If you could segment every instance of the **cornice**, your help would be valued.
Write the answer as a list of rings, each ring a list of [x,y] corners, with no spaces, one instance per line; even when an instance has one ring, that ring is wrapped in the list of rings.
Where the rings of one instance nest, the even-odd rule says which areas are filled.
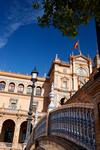
[[[16,93],[12,92],[0,91],[0,95],[1,94],[13,95],[18,96],[27,97],[31,97],[31,95],[22,93]],[[38,96],[34,95],[34,97],[39,98],[44,98],[44,96]]]
[[[2,72],[4,71],[1,72],[0,70],[0,76],[10,77],[14,78],[21,79],[31,80],[31,76],[30,75],[20,74],[8,72]],[[44,82],[50,80],[47,78],[43,77],[39,77],[38,76],[37,81],[41,81]]]

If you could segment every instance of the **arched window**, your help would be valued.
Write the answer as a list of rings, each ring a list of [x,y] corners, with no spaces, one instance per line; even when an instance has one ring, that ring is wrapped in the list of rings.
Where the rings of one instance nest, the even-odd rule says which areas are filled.
[[[41,87],[37,86],[39,87],[36,87],[36,96],[41,96],[41,89],[42,91]]]
[[[7,119],[9,120],[4,121],[2,129],[0,142],[4,142],[11,143],[13,142],[13,138],[14,134],[15,124],[13,120]]]
[[[24,85],[23,84],[19,84],[18,87],[18,93],[23,93],[24,89]]]
[[[81,67],[80,67],[76,69],[76,74],[79,76],[88,76],[87,70]]]
[[[26,133],[27,125],[27,121],[25,121],[21,124],[20,128],[19,139],[19,143],[24,143],[25,141]],[[31,131],[29,132],[32,132],[32,123],[31,126]]]
[[[27,88],[27,94],[31,94],[32,92],[32,86],[30,84]]]
[[[10,83],[8,89],[9,92],[14,92],[15,88],[15,84],[14,83]]]
[[[0,91],[4,91],[6,84],[4,81],[1,81],[0,84]]]

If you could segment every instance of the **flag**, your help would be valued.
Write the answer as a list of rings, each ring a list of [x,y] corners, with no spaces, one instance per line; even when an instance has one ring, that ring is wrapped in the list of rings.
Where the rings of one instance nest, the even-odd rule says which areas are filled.
[[[79,41],[76,41],[76,42],[73,47],[75,48],[73,49],[77,49],[79,45]]]

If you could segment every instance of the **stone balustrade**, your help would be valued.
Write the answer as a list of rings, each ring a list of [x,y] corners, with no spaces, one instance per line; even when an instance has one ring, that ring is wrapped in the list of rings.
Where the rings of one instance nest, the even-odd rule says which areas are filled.
[[[12,113],[15,114],[13,113],[18,114],[27,115],[28,111],[19,109],[15,109],[7,108],[0,108],[0,113],[2,114],[3,113],[10,114],[8,113]]]
[[[40,138],[46,136],[52,136],[59,137],[64,139],[69,140],[76,144],[81,146],[89,150],[95,150],[96,148],[95,138],[95,134],[94,109],[92,104],[82,105],[79,103],[75,103],[77,104],[69,104],[67,105],[52,111],[46,116],[43,117],[39,122],[35,128],[33,133],[34,135],[34,141],[38,140]]]
[[[14,150],[13,145],[13,143],[1,142],[0,143],[0,150]],[[23,144],[18,143],[17,145],[17,149],[15,150],[23,150],[24,146],[24,142]]]

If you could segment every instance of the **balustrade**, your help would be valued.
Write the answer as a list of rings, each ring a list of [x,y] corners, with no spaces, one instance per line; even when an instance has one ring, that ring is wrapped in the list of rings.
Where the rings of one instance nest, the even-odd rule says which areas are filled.
[[[46,117],[45,115],[42,119],[42,121],[41,119],[39,123],[34,130],[34,138],[36,139],[43,136],[46,136]]]
[[[92,107],[88,108],[86,107],[82,107],[74,106],[76,107],[71,106],[70,107],[66,107],[50,112],[49,116],[46,119],[46,116],[39,122],[34,131],[34,138],[36,139],[43,136],[53,136],[57,136],[68,140],[72,140],[72,142],[75,142],[82,146],[84,146],[90,149],[91,150],[95,150],[95,132],[94,115],[94,111]],[[48,134],[46,135],[46,131],[48,130]],[[47,125],[48,123],[48,127]],[[49,128],[46,128],[47,127]]]

